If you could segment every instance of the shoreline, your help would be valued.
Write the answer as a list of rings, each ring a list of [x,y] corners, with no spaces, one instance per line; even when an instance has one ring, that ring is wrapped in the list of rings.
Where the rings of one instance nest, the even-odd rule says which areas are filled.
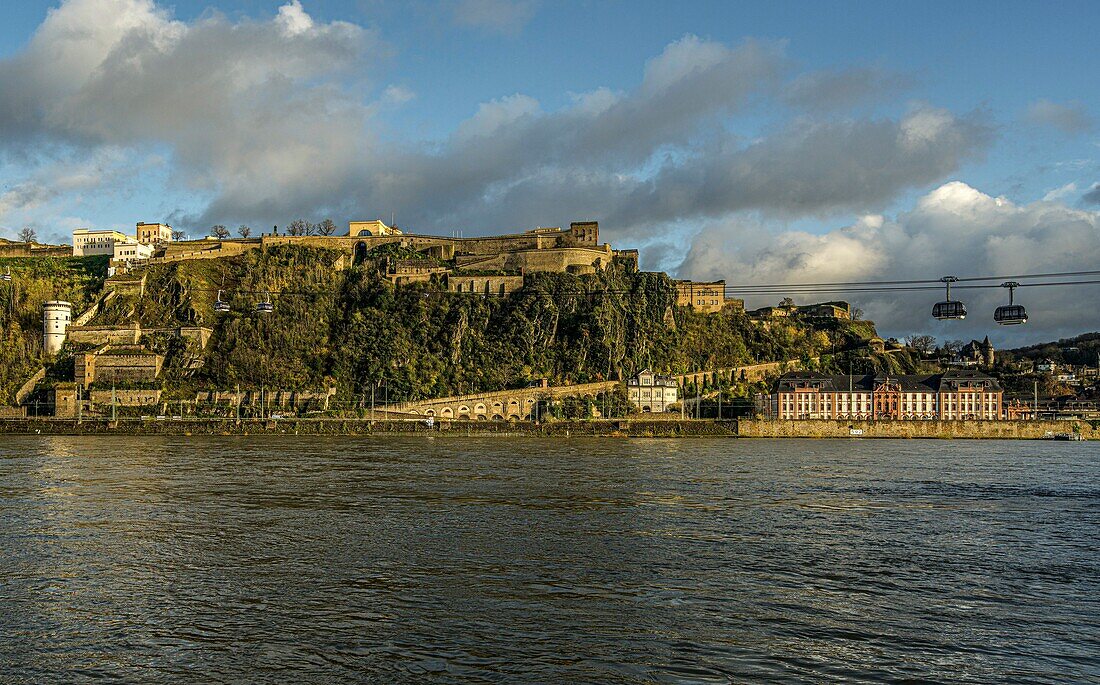
[[[0,435],[55,436],[107,435],[168,436],[330,435],[335,436],[507,437],[700,438],[711,437],[740,438],[899,439],[1005,439],[1024,440],[1051,439],[1054,435],[1077,436],[1082,440],[1100,440],[1100,423],[1079,420],[1037,421],[842,421],[820,420],[777,421],[750,419],[734,420],[647,420],[630,419],[539,423],[464,421],[437,421],[431,427],[423,421],[315,418],[257,419],[119,419],[87,418],[82,420],[46,418],[0,419]]]

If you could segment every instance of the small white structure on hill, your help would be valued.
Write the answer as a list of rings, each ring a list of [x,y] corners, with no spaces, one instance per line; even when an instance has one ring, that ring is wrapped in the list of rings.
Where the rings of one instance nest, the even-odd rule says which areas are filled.
[[[66,339],[67,329],[71,322],[72,304],[66,301],[55,300],[45,302],[43,306],[43,346],[47,355],[58,354]]]

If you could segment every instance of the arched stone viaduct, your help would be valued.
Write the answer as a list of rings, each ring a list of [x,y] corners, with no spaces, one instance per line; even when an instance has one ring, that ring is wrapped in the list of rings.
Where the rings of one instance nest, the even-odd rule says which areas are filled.
[[[539,387],[429,399],[390,406],[391,410],[415,416],[428,416],[441,419],[498,421],[529,420],[534,419],[534,407],[538,401],[559,399],[571,396],[594,396],[610,390],[621,384],[617,381],[605,381],[594,383],[561,386]]]
[[[727,382],[747,381],[752,382],[762,380],[767,376],[785,371],[801,370],[801,360],[791,360],[783,362],[769,362],[731,368],[717,369],[710,371],[697,371],[680,375],[675,375],[674,378],[682,387],[694,382],[697,387],[702,386],[705,381],[711,381],[716,377]]]

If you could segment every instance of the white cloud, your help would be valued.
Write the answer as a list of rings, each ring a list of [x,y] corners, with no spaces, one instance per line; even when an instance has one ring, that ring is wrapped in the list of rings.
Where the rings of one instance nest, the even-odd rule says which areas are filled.
[[[1043,196],[1043,201],[1050,202],[1054,202],[1063,200],[1077,191],[1077,184],[1074,182],[1070,182],[1058,188],[1049,191]]]
[[[538,115],[541,109],[537,100],[521,93],[509,96],[481,104],[473,117],[463,122],[458,128],[455,134],[455,140],[466,142],[472,141],[478,138],[487,137],[499,132],[502,128],[519,124]]]
[[[128,148],[140,156],[165,145],[173,152],[174,182],[195,191],[216,194],[216,201],[256,210],[291,202],[313,203],[302,194],[322,184],[341,190],[373,146],[366,125],[373,109],[341,84],[341,75],[362,65],[365,52],[379,43],[371,32],[346,22],[315,23],[296,0],[281,7],[272,19],[232,21],[215,12],[189,24],[175,20],[150,0],[69,0],[50,13],[23,52],[0,63],[0,92],[23,92],[23,97],[0,100],[0,147],[32,157],[42,141],[92,150],[105,146]],[[400,90],[383,97],[402,96]]]
[[[293,0],[279,8],[276,20],[281,27],[285,36],[292,37],[305,33],[311,30],[314,26],[313,20],[305,11],[299,0]]]

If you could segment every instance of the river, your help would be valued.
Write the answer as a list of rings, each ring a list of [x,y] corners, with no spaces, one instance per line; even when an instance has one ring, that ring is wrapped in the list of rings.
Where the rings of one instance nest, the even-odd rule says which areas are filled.
[[[0,682],[87,682],[98,677],[129,682],[472,682],[715,683],[738,682],[1096,682],[1100,677],[1100,451],[1091,443],[968,441],[896,441],[523,439],[10,437],[0,435]]]

